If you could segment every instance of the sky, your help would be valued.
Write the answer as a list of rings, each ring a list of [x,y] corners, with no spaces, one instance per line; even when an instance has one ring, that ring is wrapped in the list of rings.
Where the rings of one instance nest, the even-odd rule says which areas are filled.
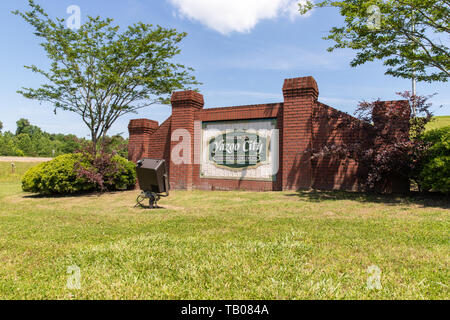
[[[277,102],[283,102],[282,87],[284,79],[312,75],[318,83],[320,101],[338,109],[352,114],[360,100],[394,100],[399,98],[395,93],[411,89],[411,81],[384,75],[385,67],[379,62],[373,62],[352,69],[349,64],[355,53],[350,50],[341,50],[330,53],[326,50],[332,43],[322,39],[333,26],[341,25],[343,20],[337,10],[330,8],[315,10],[307,16],[301,16],[297,11],[297,0],[108,0],[36,0],[51,16],[68,18],[67,8],[73,4],[81,8],[81,23],[89,16],[111,17],[122,28],[139,21],[187,32],[188,36],[182,41],[181,52],[176,61],[195,69],[194,74],[202,84],[198,88],[204,96],[206,108]],[[1,0],[0,5],[0,32],[3,48],[0,52],[0,120],[6,130],[15,131],[17,119],[23,118],[51,133],[74,133],[81,137],[88,137],[88,130],[77,115],[59,110],[55,115],[51,105],[26,99],[16,92],[22,87],[38,87],[45,81],[42,77],[24,68],[24,65],[48,66],[49,62],[31,27],[19,17],[11,14],[12,9],[26,10],[28,0]],[[111,129],[110,134],[122,134],[128,137],[127,126],[130,119],[147,118],[162,122],[171,114],[171,105],[154,105],[119,119]],[[438,93],[432,100],[434,115],[450,115],[450,92],[448,83],[418,83],[418,94],[423,95]]]

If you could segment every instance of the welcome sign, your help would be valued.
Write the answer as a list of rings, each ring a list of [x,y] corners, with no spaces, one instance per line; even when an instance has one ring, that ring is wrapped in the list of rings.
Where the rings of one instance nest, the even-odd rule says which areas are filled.
[[[202,126],[202,141],[201,164],[200,176],[206,178],[210,178],[252,180],[274,180],[278,166],[278,137],[276,127],[276,120],[272,119],[260,119],[256,120],[212,122],[204,122]]]
[[[231,168],[246,168],[255,166],[266,161],[268,153],[268,146],[266,137],[262,136],[257,133],[253,133],[241,130],[222,133],[210,139],[209,143],[209,160],[215,163],[216,165]]]

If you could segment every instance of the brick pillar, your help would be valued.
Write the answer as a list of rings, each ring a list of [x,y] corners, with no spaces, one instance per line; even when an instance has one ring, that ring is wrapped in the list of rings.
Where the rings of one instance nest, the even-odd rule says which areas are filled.
[[[312,142],[312,111],[317,101],[319,92],[316,81],[313,77],[303,77],[299,78],[286,79],[283,86],[284,105],[283,110],[281,149],[282,158],[280,163],[282,167],[282,190],[295,190],[303,188],[310,188],[312,181],[312,170],[309,150]]]
[[[171,100],[172,108],[171,128],[172,138],[176,141],[171,141],[170,152],[171,150],[170,173],[169,181],[172,189],[184,189],[191,190],[193,185],[194,151],[194,115],[196,111],[202,109],[204,105],[204,100],[202,95],[194,91],[188,90],[190,91],[173,92]],[[189,163],[176,164],[172,155],[173,149],[182,142],[182,139],[173,134],[175,130],[181,133],[185,130],[190,134],[190,148]],[[181,154],[185,151],[180,153],[182,157],[187,155]]]
[[[128,157],[130,161],[136,162],[141,159],[148,156],[149,147],[150,139],[151,135],[157,130],[158,126],[158,122],[153,120],[145,119],[136,119],[130,121],[128,126],[129,134]]]

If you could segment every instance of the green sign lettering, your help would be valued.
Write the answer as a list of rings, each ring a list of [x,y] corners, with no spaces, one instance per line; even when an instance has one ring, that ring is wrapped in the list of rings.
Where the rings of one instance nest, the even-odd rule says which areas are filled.
[[[236,169],[256,166],[260,163],[266,161],[268,154],[268,147],[266,138],[255,133],[243,131],[235,131],[217,135],[209,140],[209,160],[213,162],[217,165]]]

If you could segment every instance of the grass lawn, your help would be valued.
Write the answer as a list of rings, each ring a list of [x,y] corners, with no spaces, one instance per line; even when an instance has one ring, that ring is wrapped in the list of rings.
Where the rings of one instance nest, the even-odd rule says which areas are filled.
[[[11,176],[9,163],[0,163],[0,299],[11,299],[228,299],[449,299],[450,210],[448,200],[439,197],[424,199],[385,197],[336,192],[323,193],[313,192],[231,192],[175,191],[159,204],[165,208],[152,211],[133,208],[138,191],[86,196],[45,198],[23,193],[20,188],[19,175],[32,164],[17,164],[18,175]],[[77,265],[81,272],[81,289],[66,289],[67,267]],[[381,270],[380,290],[367,289],[368,267],[373,265]]]
[[[430,130],[439,128],[447,126],[450,126],[450,116],[435,116],[430,123],[427,124],[426,129],[426,130]]]

